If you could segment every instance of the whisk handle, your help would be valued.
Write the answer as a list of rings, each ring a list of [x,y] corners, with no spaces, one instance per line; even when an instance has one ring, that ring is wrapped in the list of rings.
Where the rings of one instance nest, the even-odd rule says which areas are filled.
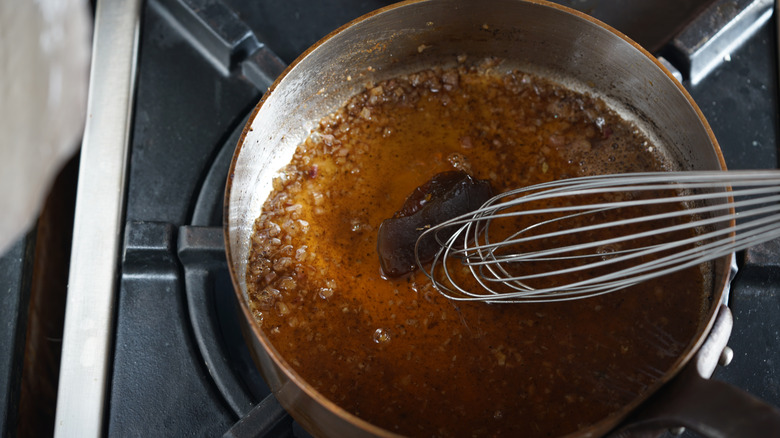
[[[780,409],[770,405],[740,389],[725,382],[709,379],[730,335],[732,320],[730,311],[726,306],[722,306],[710,334],[692,362],[687,364],[680,374],[664,386],[631,416],[623,427],[609,436],[613,438],[643,436],[643,432],[656,432],[681,426],[693,430],[706,437],[715,438],[746,437],[751,438],[780,437]]]

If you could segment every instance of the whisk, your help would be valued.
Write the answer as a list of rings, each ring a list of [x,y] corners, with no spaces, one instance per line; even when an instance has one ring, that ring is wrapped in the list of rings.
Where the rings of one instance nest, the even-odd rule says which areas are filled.
[[[762,171],[692,171],[619,174],[565,179],[509,191],[492,198],[477,210],[432,227],[424,232],[417,241],[434,236],[441,246],[429,267],[425,268],[418,259],[418,266],[431,280],[440,293],[451,299],[501,303],[549,302],[580,299],[613,292],[654,278],[699,265],[780,236],[780,170]]]

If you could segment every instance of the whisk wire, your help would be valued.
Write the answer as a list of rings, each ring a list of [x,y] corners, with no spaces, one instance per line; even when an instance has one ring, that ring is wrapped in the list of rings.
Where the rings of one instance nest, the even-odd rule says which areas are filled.
[[[423,235],[433,234],[441,247],[428,271],[418,263],[440,292],[451,299],[494,302],[545,302],[579,299],[613,292],[653,278],[706,263],[780,236],[780,171],[724,172],[726,171],[696,172],[645,173],[587,177],[556,181],[510,191],[492,198],[479,209],[431,228]],[[496,221],[516,220],[521,217],[538,218],[553,215],[553,217],[539,220],[495,241],[491,239],[491,226]],[[587,239],[591,233],[607,230],[627,230],[636,225],[661,224],[666,220],[684,221],[600,239]],[[661,205],[686,205],[662,213],[640,214],[635,217],[620,217],[624,209]],[[533,287],[528,281],[599,271],[594,277],[571,280],[566,277],[557,285]],[[515,268],[523,264],[559,261],[580,262],[535,272],[522,273]],[[531,242],[552,242],[559,237],[583,236],[581,242],[538,249],[524,249]],[[660,243],[644,243],[624,249],[620,246],[687,230],[697,231],[687,237],[671,237]],[[566,223],[586,218],[590,220],[613,213],[619,218],[572,227]],[[478,286],[462,286],[457,279],[463,266]],[[621,193],[629,194],[629,200],[586,202],[594,196],[620,197]],[[539,202],[562,201],[568,204],[534,208]],[[641,191],[652,197],[637,199],[633,197]],[[672,190],[675,194],[659,196]],[[555,226],[560,229],[543,230]]]
[[[522,243],[534,240],[547,239],[571,233],[571,229],[567,229],[516,239],[514,237],[534,228],[554,222],[572,218],[584,214],[591,214],[619,209],[624,207],[636,205],[636,201],[621,201],[617,202],[536,209],[532,211],[524,211],[520,210],[504,213],[498,212],[519,206],[519,201],[511,200],[499,206],[485,206],[469,214],[443,224],[438,229],[476,223],[488,227],[493,220],[511,218],[519,216],[575,211],[576,213],[566,216],[553,218],[543,222],[536,223],[513,234],[500,242],[480,244],[480,249],[486,249],[494,247],[504,247],[510,244]],[[687,209],[682,211],[674,211],[642,217],[637,217],[580,227],[578,231],[587,232],[617,226],[627,225],[654,220],[714,212],[726,208],[740,208],[780,200],[780,195],[753,199],[744,199],[738,202],[721,204]],[[739,196],[743,197],[777,192],[779,188],[770,187],[757,189],[734,191],[728,194],[735,197]],[[691,195],[685,197],[685,201],[700,201],[725,198],[723,193]],[[680,203],[682,198],[678,196],[642,200],[645,205],[672,203]],[[582,194],[607,193],[607,190],[595,192],[587,191]],[[463,253],[463,250],[456,250],[455,254]],[[560,198],[560,195],[543,198]],[[435,228],[428,232],[436,232]],[[725,217],[717,220],[724,221]],[[668,190],[667,184],[664,188]]]
[[[731,208],[742,208],[754,205],[780,201],[780,195],[761,198],[731,202],[722,205],[696,208],[680,212],[675,212],[621,220],[586,226],[572,230],[566,230],[517,238],[521,233],[530,230],[526,228],[497,243],[486,243],[458,250],[453,250],[453,254],[463,257],[464,264],[480,265],[494,262],[525,261],[537,261],[547,259],[551,256],[579,250],[599,247],[650,236],[655,234],[671,232],[717,224],[730,221],[739,217],[743,219],[748,217],[770,213],[776,209],[772,207],[760,208],[748,210],[740,214],[731,214],[693,221],[653,230],[596,241],[587,241],[580,244],[522,253],[514,253],[506,255],[496,255],[495,250],[525,243],[535,240],[542,240],[576,232],[589,232],[607,228],[612,228],[661,219],[666,219],[684,216],[693,216],[703,213],[715,211],[724,207]],[[714,234],[692,237],[689,241],[678,241],[679,245],[697,240],[702,237],[710,237]],[[586,258],[594,255],[581,255],[559,256],[555,258]],[[550,223],[559,220],[572,218],[574,216],[567,216],[545,222]],[[639,251],[635,248],[624,251],[628,252]],[[723,230],[715,234],[727,234]],[[612,255],[622,253],[618,251]]]

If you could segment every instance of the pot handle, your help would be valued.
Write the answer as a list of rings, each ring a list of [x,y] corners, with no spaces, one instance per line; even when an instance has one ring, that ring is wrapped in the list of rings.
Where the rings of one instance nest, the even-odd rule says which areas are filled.
[[[613,437],[642,436],[644,433],[683,426],[710,438],[745,437],[780,437],[780,410],[725,382],[709,379],[724,349],[731,331],[732,319],[730,310],[725,306],[721,306],[711,332],[693,360],[683,369],[681,373],[659,390],[628,419],[624,426],[609,436]]]
[[[713,0],[666,45],[661,51],[659,59],[679,80],[688,79],[693,86],[705,77],[728,55],[757,31],[772,16],[774,0]]]

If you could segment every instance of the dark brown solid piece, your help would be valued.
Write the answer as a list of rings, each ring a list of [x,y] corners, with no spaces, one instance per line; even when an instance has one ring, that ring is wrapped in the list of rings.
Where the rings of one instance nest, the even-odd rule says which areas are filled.
[[[477,209],[492,196],[493,191],[489,181],[475,179],[463,171],[447,171],[435,175],[432,179],[415,189],[405,202],[401,209],[395,213],[393,217],[383,221],[379,228],[377,248],[383,275],[389,277],[397,277],[413,271],[417,266],[415,255],[415,246],[420,235],[428,228]],[[420,261],[424,263],[432,260],[439,246],[434,235],[429,235],[420,241],[418,251]],[[451,234],[446,236],[437,236],[441,238],[449,238]]]

